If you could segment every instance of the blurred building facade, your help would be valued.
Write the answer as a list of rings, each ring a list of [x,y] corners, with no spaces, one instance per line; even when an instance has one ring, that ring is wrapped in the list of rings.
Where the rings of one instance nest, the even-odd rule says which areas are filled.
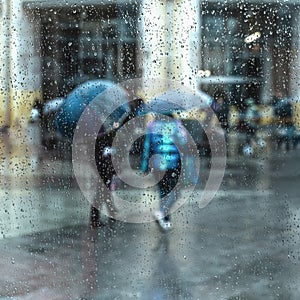
[[[104,1],[89,0],[85,1],[31,0],[3,0],[0,5],[1,16],[0,27],[1,62],[0,79],[0,124],[18,125],[26,123],[34,100],[45,102],[56,97],[63,97],[77,85],[87,80],[95,78],[107,78],[116,82],[137,77],[173,79],[195,89],[201,89],[211,94],[221,88],[229,94],[232,105],[242,105],[244,99],[251,97],[260,103],[268,103],[278,89],[295,100],[300,99],[300,81],[299,77],[300,61],[299,49],[300,45],[300,1],[287,0],[283,2],[273,1],[206,1],[186,0],[176,1],[158,0],[128,1]]]

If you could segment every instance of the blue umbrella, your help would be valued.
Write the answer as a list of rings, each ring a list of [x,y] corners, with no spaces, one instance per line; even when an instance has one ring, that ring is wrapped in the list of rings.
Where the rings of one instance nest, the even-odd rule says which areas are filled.
[[[98,80],[94,80],[88,81],[80,85],[73,90],[66,98],[64,102],[57,113],[55,121],[57,129],[64,137],[72,139],[76,125],[79,120],[81,115],[86,108],[95,98],[101,94],[107,89],[111,88],[115,85],[113,82],[106,80],[100,79]],[[119,107],[113,112],[112,117],[116,122],[129,110],[129,106],[126,101],[126,104]],[[114,99],[107,99],[106,97],[104,102],[97,105],[97,109],[101,110],[102,109],[108,111],[112,104],[108,101],[114,101]],[[124,102],[126,99],[126,95],[124,91]]]

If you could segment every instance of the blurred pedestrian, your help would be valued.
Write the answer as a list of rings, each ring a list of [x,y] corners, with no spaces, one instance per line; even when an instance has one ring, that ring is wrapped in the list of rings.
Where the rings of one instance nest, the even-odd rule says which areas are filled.
[[[211,104],[211,107],[212,109],[215,113],[219,121],[222,128],[227,132],[228,128],[228,117],[229,111],[228,98],[225,92],[223,91],[218,91],[214,94],[214,98]]]
[[[257,136],[257,132],[259,128],[261,119],[261,114],[258,107],[255,102],[254,98],[249,97],[249,98],[245,100],[246,106],[245,112],[243,117],[246,135],[246,143],[243,148],[243,153],[247,155],[249,155],[253,154],[253,143],[256,143],[259,147],[264,148],[265,144],[263,140]]]
[[[116,172],[112,164],[111,157],[115,151],[112,146],[116,131],[126,116],[129,112],[129,107],[128,103],[129,97],[128,92],[111,81],[103,79],[95,79],[89,80],[79,85],[70,92],[59,107],[55,115],[55,127],[62,137],[68,141],[72,147],[74,143],[81,143],[86,146],[86,135],[79,136],[74,140],[74,134],[76,130],[81,127],[92,132],[97,124],[94,123],[103,118],[103,112],[109,112],[114,107],[115,102],[122,99],[122,103],[105,118],[104,123],[98,133],[95,148],[95,159],[98,173],[108,189],[101,191],[101,182],[99,182],[99,187],[96,192],[96,196],[92,205],[90,213],[90,223],[94,226],[100,225],[99,218],[100,207],[105,203],[113,220],[116,211],[113,205],[112,196],[110,191],[113,187],[113,177]],[[88,107],[88,117],[84,113]]]
[[[175,187],[178,181],[181,171],[181,164],[180,151],[175,144],[184,145],[187,143],[187,134],[180,120],[175,118],[174,117],[173,113],[165,113],[165,118],[155,118],[147,124],[146,134],[144,144],[141,167],[142,172],[146,172],[152,169],[154,175],[158,182],[158,186],[160,199],[159,209],[153,214],[156,220],[163,230],[168,230],[172,228],[171,217],[170,215],[172,206],[173,206],[178,196]],[[153,156],[152,165],[149,165],[150,156]]]
[[[293,122],[293,110],[291,100],[288,96],[283,96],[283,93],[279,91],[275,93],[275,95],[273,98],[273,105],[274,115],[276,119],[276,124],[277,126],[276,131],[277,147],[279,148],[285,141],[286,151],[289,151],[291,143],[295,149],[296,145],[296,139],[295,134],[296,130],[295,126]]]
[[[116,131],[119,126],[116,122],[115,128],[108,131],[106,131],[105,127],[101,125],[97,138],[95,148],[95,159],[98,172],[106,187],[108,191],[100,190],[100,183],[95,198],[95,203],[92,205],[90,215],[90,223],[92,227],[97,227],[101,225],[100,218],[100,212],[104,204],[106,205],[111,220],[114,221],[115,219],[116,209],[114,205],[112,191],[116,188],[114,187],[115,181],[114,176],[116,175],[116,171],[112,163],[112,155],[116,154],[116,150],[112,146],[113,140],[116,134]]]
[[[95,157],[98,173],[106,186],[107,190],[103,191],[97,190],[95,205],[91,207],[90,221],[93,227],[97,227],[101,225],[100,218],[100,211],[105,203],[110,217],[110,220],[115,221],[115,215],[117,210],[114,204],[112,192],[116,190],[119,183],[119,179],[117,176],[117,171],[112,162],[112,158],[114,155],[118,155],[118,151],[112,145],[117,132],[125,123],[139,115],[145,106],[144,100],[139,98],[128,102],[130,108],[123,118],[119,119],[119,122],[115,122],[112,129],[107,130],[103,124],[99,131],[96,142],[95,153]]]

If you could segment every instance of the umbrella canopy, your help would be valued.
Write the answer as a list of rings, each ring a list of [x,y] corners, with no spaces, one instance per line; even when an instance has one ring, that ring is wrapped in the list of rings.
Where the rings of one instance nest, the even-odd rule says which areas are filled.
[[[209,107],[211,101],[211,97],[202,91],[198,91],[194,93],[193,92],[179,89],[173,89],[160,94],[151,99],[147,106],[147,112],[151,112],[163,114],[169,114],[182,111],[187,111],[193,108],[202,108]]]
[[[92,80],[84,83],[75,88],[66,98],[64,102],[60,108],[56,116],[56,126],[59,131],[63,136],[68,138],[72,138],[77,124],[83,112],[92,101],[98,96],[104,93],[107,89],[112,88],[116,85],[112,82],[107,80]],[[129,106],[127,102],[127,96],[125,91],[121,91],[122,97],[126,104],[118,107],[113,112],[110,117],[110,121],[113,122],[114,121],[119,122],[119,120],[123,115],[129,111]],[[97,101],[96,112],[100,114],[104,111],[109,112],[112,106],[112,103],[115,99],[112,97],[104,97],[101,101]],[[120,91],[121,89],[117,89]]]
[[[146,112],[151,112],[163,114],[171,114],[177,111],[185,110],[184,109],[182,106],[178,105],[177,104],[166,100],[159,97],[154,97],[147,106]]]

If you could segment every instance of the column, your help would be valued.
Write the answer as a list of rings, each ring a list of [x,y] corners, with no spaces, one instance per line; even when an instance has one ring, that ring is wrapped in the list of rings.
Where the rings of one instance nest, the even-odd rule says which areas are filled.
[[[300,9],[298,8],[294,13],[293,30],[294,30],[293,34],[292,47],[293,59],[290,66],[290,86],[291,96],[293,100],[294,117],[294,121],[296,126],[299,131],[300,129],[300,23],[299,25],[300,19]]]
[[[28,16],[23,9],[23,0],[6,0],[3,4],[3,17],[1,25],[2,29],[1,43],[3,51],[1,57],[4,67],[0,74],[1,100],[6,104],[1,107],[6,107],[5,111],[1,110],[1,123],[5,122],[12,127],[27,124],[33,102],[38,97],[40,97],[40,55],[38,51],[39,47],[38,38],[39,40],[39,33],[36,29],[38,28],[38,18],[34,19],[34,15],[29,12]],[[3,121],[3,114],[5,114],[5,121]]]
[[[150,99],[155,94],[161,91],[156,90],[155,83],[151,92],[149,89],[149,83],[150,79],[167,79],[167,59],[171,54],[167,46],[167,39],[169,28],[167,12],[167,1],[163,0],[144,0],[141,11],[141,16],[142,20],[140,29],[142,38],[140,50],[141,52],[141,64],[143,75],[147,89],[141,92],[146,101]]]
[[[2,50],[0,53],[0,60],[3,67],[0,70],[0,127],[5,125],[9,125],[10,121],[10,112],[9,114],[10,109],[9,104],[10,106],[10,98],[9,94],[10,86],[10,48],[9,46],[11,38],[10,31],[11,26],[10,25],[11,5],[9,0],[6,0],[1,3],[1,9],[0,32],[0,46]]]
[[[172,49],[172,55],[170,63],[171,67],[170,72],[171,77],[194,90],[197,88],[196,79],[196,75],[199,70],[200,57],[200,1],[194,0],[179,0],[169,3],[172,7],[168,10],[172,13],[172,39],[169,41]]]
[[[32,11],[23,11],[23,0],[13,0],[11,3],[11,21],[10,60],[10,71],[11,89],[10,93],[11,123],[12,126],[26,126],[28,121],[32,105],[35,99],[40,97],[40,76],[41,72],[40,65],[39,40],[39,17],[34,15]]]

